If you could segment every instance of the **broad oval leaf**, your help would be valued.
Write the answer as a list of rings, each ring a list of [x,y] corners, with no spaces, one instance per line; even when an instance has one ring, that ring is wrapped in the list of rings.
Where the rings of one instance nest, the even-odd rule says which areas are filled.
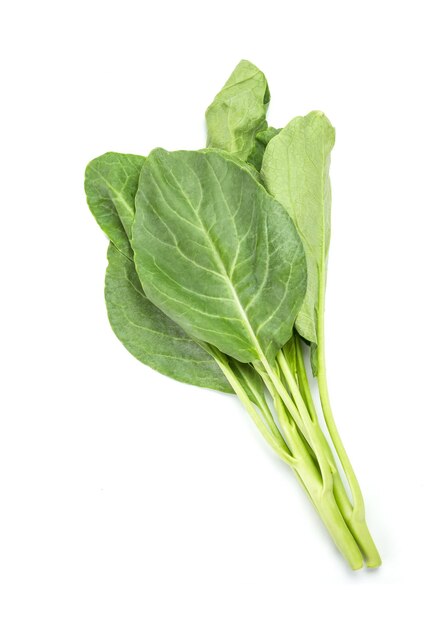
[[[254,65],[248,61],[242,60],[236,67],[223,87],[206,111],[206,118],[208,133],[207,146],[213,148],[220,148],[246,161],[255,145],[256,133],[267,128],[266,119],[266,114],[270,97],[267,81],[263,73]]]
[[[132,260],[133,254],[129,240],[135,210],[134,203],[140,171],[145,157],[115,153],[107,153],[94,160],[87,166],[85,185],[89,206],[102,229],[112,242],[108,251],[109,264],[106,273],[105,295],[109,320],[113,330],[128,351],[145,364],[168,376],[180,381],[229,393],[233,391],[214,359],[206,352],[179,327],[145,297]]]
[[[105,283],[105,296],[109,320],[113,331],[128,351],[140,361],[163,374],[182,382],[231,393],[232,389],[213,357],[202,348],[175,323],[146,298],[135,270],[134,263],[121,253],[110,243],[108,251],[108,264]]]
[[[265,357],[272,360],[289,337],[306,289],[306,265],[303,247],[293,223],[283,207],[267,193],[246,170],[219,152],[167,152],[157,148],[150,154],[142,168],[136,200],[136,213],[132,238],[137,271],[145,292],[149,299],[194,337],[212,344],[225,353],[244,363]]]
[[[296,117],[269,142],[265,150],[262,165],[261,174],[267,189],[286,209],[294,221],[304,244],[307,255],[308,284],[304,303],[298,315],[296,324],[299,332],[308,341],[317,343],[317,313],[320,272],[325,272],[330,236],[330,224],[331,194],[329,176],[330,153],[334,145],[335,135],[334,129],[325,115],[317,110],[304,117]]]
[[[91,161],[86,168],[85,179],[85,190],[89,207],[98,224],[107,236],[121,252],[131,259],[133,254],[129,240],[134,217],[134,200],[138,184],[139,176],[145,157],[133,155],[109,152]]]

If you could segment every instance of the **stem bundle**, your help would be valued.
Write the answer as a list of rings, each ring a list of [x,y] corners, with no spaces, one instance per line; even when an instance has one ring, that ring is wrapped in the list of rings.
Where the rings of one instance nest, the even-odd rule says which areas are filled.
[[[337,547],[352,569],[360,569],[364,563],[370,568],[379,567],[381,560],[366,523],[363,497],[357,480],[333,419],[328,393],[323,342],[318,345],[318,393],[325,423],[329,434],[328,440],[322,430],[311,392],[304,357],[304,347],[301,339],[297,333],[293,336],[296,366],[294,372],[282,349],[278,355],[273,367],[267,361],[252,364],[265,383],[265,395],[256,392],[255,402],[251,399],[253,390],[247,388],[248,382],[241,376],[236,364],[229,361],[224,355],[213,350],[213,354],[234,390],[253,419],[265,439],[278,455],[292,468],[318,513]],[[348,494],[341,477],[339,463],[344,471],[352,498]]]

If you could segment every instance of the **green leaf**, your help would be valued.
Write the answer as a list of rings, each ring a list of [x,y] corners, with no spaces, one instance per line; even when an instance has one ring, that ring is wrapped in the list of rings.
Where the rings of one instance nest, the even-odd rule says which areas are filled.
[[[109,320],[113,330],[128,351],[140,361],[163,374],[182,382],[226,392],[233,393],[232,389],[213,357],[204,350],[177,325],[146,298],[135,270],[134,263],[116,249],[111,243],[108,250],[108,263],[105,285],[105,296]]]
[[[292,336],[288,342],[283,346],[282,351],[286,359],[290,369],[295,377],[297,378],[297,354],[296,343],[297,333],[298,332],[294,331]]]
[[[95,159],[88,164],[85,175],[85,190],[89,207],[97,222],[107,236],[122,253],[132,259],[133,253],[129,242],[134,215],[134,199],[138,185],[139,175],[146,157],[109,152]]]
[[[236,67],[221,91],[217,95],[206,111],[206,119],[208,131],[207,147],[219,148],[227,151],[246,161],[254,147],[256,135],[259,131],[266,129],[266,114],[270,97],[268,86],[265,76],[257,67],[248,61],[242,60]]]
[[[109,245],[105,292],[107,309],[110,323],[116,335],[130,353],[143,363],[164,374],[179,381],[228,393],[234,393],[214,358],[185,333],[182,328],[175,323],[146,298],[138,278],[132,258],[133,254],[127,233],[131,234],[131,222],[134,218],[134,204],[138,181],[144,157],[114,153],[107,153],[94,160],[87,166],[85,185],[89,206],[102,229],[113,242]],[[259,180],[259,173],[246,163],[231,156],[237,162]],[[254,370],[249,371],[252,385],[257,375]],[[256,382],[258,388],[262,383],[259,376]],[[255,401],[249,388],[247,394]]]
[[[263,186],[263,182],[260,175],[260,171],[255,168],[253,164],[247,162],[224,150],[213,148],[205,148],[198,151],[203,153],[212,152],[214,153],[219,152],[228,160],[232,160],[234,162],[240,167],[246,170],[257,182]]]
[[[269,127],[265,130],[261,131],[256,134],[254,146],[249,155],[247,161],[258,171],[262,170],[261,169],[265,149],[271,139],[279,133],[281,129],[277,129],[273,127]]]
[[[108,153],[92,161],[87,167],[85,185],[89,206],[99,225],[112,242],[108,250],[108,266],[106,274],[105,295],[108,314],[112,329],[128,351],[145,364],[168,376],[180,381],[229,393],[233,391],[214,359],[206,352],[179,327],[145,297],[132,260],[133,254],[129,241],[135,210],[134,205],[139,176],[145,157],[113,153]]]
[[[301,236],[307,256],[308,283],[306,296],[296,322],[299,333],[310,342],[317,343],[317,322],[320,279],[321,273],[325,273],[330,236],[330,222],[331,194],[329,176],[330,153],[335,141],[335,132],[329,121],[323,113],[315,111],[304,117],[296,117],[268,143],[264,155],[261,174],[267,189],[287,210],[294,221]]]
[[[261,377],[250,363],[242,363],[234,359],[229,358],[228,362],[232,370],[239,380],[251,401],[260,408],[265,404],[265,389],[263,381]]]
[[[264,356],[272,360],[279,349],[290,337],[294,321],[305,294],[306,276],[305,254],[299,236],[284,208],[265,191],[246,170],[219,152],[167,152],[157,148],[148,157],[142,169],[136,200],[136,213],[133,235],[136,268],[145,292],[149,299],[194,337],[212,344],[225,353],[243,362],[255,361]]]

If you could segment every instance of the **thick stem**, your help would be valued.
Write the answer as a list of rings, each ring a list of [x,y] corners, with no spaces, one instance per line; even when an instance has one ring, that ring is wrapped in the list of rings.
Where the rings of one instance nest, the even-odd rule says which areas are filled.
[[[225,355],[213,350],[209,350],[213,355],[219,366],[238,397],[251,417],[264,438],[277,454],[281,458],[287,463],[293,467],[294,465],[294,460],[289,451],[282,437],[278,438],[271,430],[266,419],[259,415],[257,409],[250,399],[243,385],[237,376],[232,370]]]
[[[352,505],[341,479],[332,451],[324,436],[324,444],[327,455],[333,474],[333,492],[342,514],[348,525],[352,514]],[[314,422],[318,422],[318,417],[311,393],[302,350],[301,340],[297,334],[295,336],[297,372],[299,387],[311,417]]]
[[[305,430],[305,435],[314,452],[321,471],[324,489],[328,492],[332,490],[332,475],[324,453],[322,447],[319,435],[312,422],[307,409],[298,389],[296,384],[291,397],[280,378],[265,358],[262,358],[262,365],[275,390],[276,390],[290,414],[298,426],[302,423]],[[283,359],[282,365],[286,365],[286,359]],[[279,351],[278,360],[282,354]],[[280,361],[276,364],[279,368]],[[284,372],[289,375],[289,370]]]
[[[269,393],[274,402],[278,423],[288,443],[289,448],[295,457],[304,459],[306,464],[312,463],[320,477],[320,469],[315,455],[307,440],[303,435],[296,422],[287,411],[285,407],[282,399],[273,385],[266,372],[260,370],[260,374]]]
[[[320,501],[316,501],[315,504],[319,514],[337,547],[354,571],[363,567],[363,557],[359,548],[344,519],[339,509],[333,493],[323,495]]]
[[[243,381],[243,386],[249,390],[264,418],[273,435],[286,446],[286,444],[275,422],[272,414],[266,401],[264,394],[262,394],[245,374],[245,372],[237,361],[231,361],[231,368],[240,380]]]
[[[309,416],[302,418],[311,438],[312,442],[316,441],[318,453],[316,457],[320,467],[330,474],[327,480],[327,473],[319,475],[319,480],[314,482],[314,459],[303,444],[297,427],[295,414],[291,420],[286,410],[293,406],[294,412],[299,411],[278,383],[278,378],[271,379],[268,373],[260,372],[274,400],[280,426],[284,432],[288,447],[297,458],[305,459],[305,463],[297,473],[300,481],[305,487],[306,491],[338,548],[353,569],[360,569],[364,563],[360,550],[339,509],[333,491],[333,478],[326,453],[321,441],[325,439],[317,423],[312,425],[309,421]],[[287,382],[292,383],[289,379],[290,373],[285,362],[279,358],[279,362],[284,373],[287,377]],[[298,398],[300,407],[302,407],[302,399],[294,384],[292,391],[293,399]],[[312,471],[310,475],[307,474],[310,467]]]
[[[265,439],[278,455],[294,470],[320,516],[336,545],[352,569],[359,569],[363,563],[361,553],[338,508],[332,492],[323,481],[318,468],[303,441],[294,419],[288,416],[282,397],[275,384],[271,385],[275,400],[280,424],[284,432],[285,440],[270,428],[268,423],[269,415],[260,415],[256,407],[249,398],[243,383],[231,368],[226,356],[210,348],[211,352],[239,398],[249,413]]]
[[[346,523],[334,497],[334,493],[324,487],[322,479],[314,463],[314,459],[303,444],[294,420],[288,415],[282,399],[276,391],[272,390],[279,423],[284,433],[287,444],[293,454],[300,458],[304,455],[305,464],[298,470],[294,470],[297,477],[317,511],[338,549],[347,561],[352,569],[357,570],[363,566],[363,559],[357,544]]]
[[[277,358],[278,365],[285,378],[287,384],[292,398],[302,419],[309,436],[309,441],[314,451],[321,470],[324,488],[328,492],[332,490],[333,484],[333,477],[328,458],[326,457],[325,443],[325,439],[317,421],[314,423],[310,416],[297,384],[285,358],[281,350],[279,352]],[[276,381],[273,381],[282,397],[288,409],[293,414],[287,403],[287,396],[282,394],[282,389],[277,386]]]

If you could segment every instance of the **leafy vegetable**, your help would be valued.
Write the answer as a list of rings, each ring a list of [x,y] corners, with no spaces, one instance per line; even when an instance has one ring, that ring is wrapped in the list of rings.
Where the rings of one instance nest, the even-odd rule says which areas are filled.
[[[90,162],[86,169],[85,182],[85,189],[89,207],[101,228],[117,248],[128,258],[132,258],[133,254],[129,240],[135,212],[134,203],[140,172],[145,159],[140,156],[122,154],[109,152]]]
[[[311,342],[317,343],[317,325],[319,290],[326,270],[326,262],[330,237],[330,214],[331,196],[329,176],[330,153],[334,144],[335,135],[334,130],[327,118],[321,112],[313,112],[304,117],[296,117],[267,144],[262,164],[261,174],[267,189],[286,209],[292,218],[302,238],[307,256],[308,276],[308,284],[305,300],[297,318],[297,328],[301,336]]]
[[[242,362],[259,360],[262,354],[271,360],[290,336],[295,318],[304,296],[306,285],[305,255],[299,237],[284,209],[244,170],[218,152],[166,152],[158,148],[149,155],[142,169],[136,200],[136,216],[133,233],[136,266],[145,292],[152,301],[191,335],[209,343]]]
[[[261,131],[256,134],[255,139],[254,145],[249,155],[247,160],[256,170],[260,171],[261,169],[264,154],[266,147],[271,139],[279,133],[281,129],[277,129],[273,127],[269,127],[265,130]]]
[[[248,61],[242,60],[237,66],[206,112],[206,117],[208,132],[207,146],[213,148],[219,148],[227,151],[246,161],[255,146],[257,132],[267,129],[266,114],[270,98],[269,88],[265,76],[258,68]]]
[[[133,262],[122,254],[110,243],[108,251],[108,262],[105,284],[105,296],[110,323],[116,335],[132,355],[143,363],[170,377],[183,382],[231,393],[232,389],[213,357],[193,340],[174,322],[145,297]]]
[[[186,334],[183,330],[146,298],[134,266],[133,251],[129,238],[135,214],[135,197],[144,157],[114,153],[107,153],[92,161],[86,168],[85,188],[89,207],[103,230],[111,241],[108,251],[109,264],[106,273],[105,296],[110,324],[116,335],[131,354],[147,365],[168,376],[180,381],[229,393],[234,392],[211,355]]]
[[[207,111],[208,149],[172,152],[157,148],[146,157],[108,153],[88,164],[85,183],[88,204],[97,221],[110,240],[105,293],[110,322],[115,333],[129,351],[142,362],[177,380],[236,394],[271,448],[293,470],[338,548],[352,568],[377,567],[382,562],[366,525],[364,503],[358,482],[335,425],[328,394],[324,345],[324,309],[327,259],[330,236],[330,204],[329,160],[334,141],[334,128],[320,111],[295,118],[281,130],[268,126],[265,117],[270,94],[264,75],[250,63],[242,60]],[[312,391],[305,362],[308,342],[319,392]],[[320,401],[329,436],[324,435],[315,406]],[[339,463],[345,472],[352,496],[347,492],[340,474]]]
[[[369,564],[380,564],[380,558],[366,529],[362,528],[362,521],[365,517],[364,503],[357,479],[336,428],[328,395],[324,348],[324,311],[327,259],[330,239],[331,193],[329,174],[330,155],[335,139],[335,132],[326,116],[318,110],[303,117],[296,117],[268,143],[263,157],[261,174],[267,188],[282,204],[291,216],[302,239],[306,251],[308,281],[305,299],[297,317],[296,326],[300,335],[311,343],[311,362],[313,373],[318,379],[320,398],[326,423],[352,491],[354,507],[352,513],[343,511],[348,517],[352,532],[357,535]],[[306,377],[300,376],[300,384],[307,396],[311,398]],[[318,418],[313,406],[314,419]]]

